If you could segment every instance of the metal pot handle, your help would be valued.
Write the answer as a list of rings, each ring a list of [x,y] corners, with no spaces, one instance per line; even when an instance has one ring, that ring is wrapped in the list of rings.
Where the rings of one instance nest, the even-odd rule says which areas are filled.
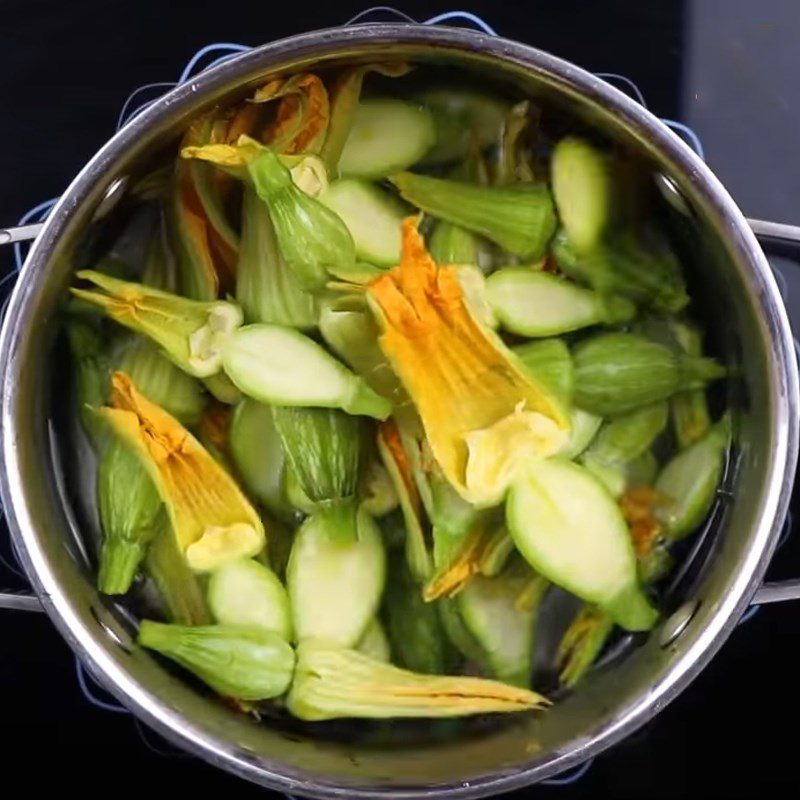
[[[40,612],[44,610],[39,599],[35,594],[25,591],[5,591],[0,593],[0,609]]]
[[[30,240],[35,239],[43,227],[45,223],[38,223],[34,224],[26,225],[4,229],[0,229],[0,245],[17,243]]]
[[[748,222],[756,236],[761,240],[790,244],[800,246],[800,226],[748,218]],[[800,578],[789,580],[765,583],[756,592],[752,601],[753,605],[781,602],[788,600],[800,600]],[[31,593],[21,592],[0,592],[0,609],[7,609],[31,611],[41,611],[42,607],[37,596]],[[0,229],[0,245],[26,241],[35,239],[42,228],[44,223]]]
[[[748,223],[759,240],[767,244],[786,244],[794,246],[800,246],[800,226],[791,225],[769,221],[748,218]],[[800,577],[781,581],[767,582],[757,589],[752,599],[752,605],[756,606],[770,603],[783,602],[789,600],[800,600]]]
[[[786,243],[796,245],[800,245],[800,226],[761,220],[747,217],[747,221],[757,238],[761,241]]]

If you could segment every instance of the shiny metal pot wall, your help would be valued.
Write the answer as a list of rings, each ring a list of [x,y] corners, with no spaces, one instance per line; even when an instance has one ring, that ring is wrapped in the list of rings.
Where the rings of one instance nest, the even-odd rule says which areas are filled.
[[[787,318],[766,260],[744,218],[711,172],[673,134],[645,110],[607,84],[572,65],[527,46],[466,31],[405,25],[373,25],[316,32],[267,45],[220,65],[168,94],[114,137],[83,170],[60,200],[33,246],[8,309],[2,335],[2,494],[13,536],[43,607],[97,679],[142,719],[174,743],[234,773],[270,787],[317,797],[479,797],[537,782],[591,756],[649,720],[699,672],[734,627],[761,582],[785,514],[793,481],[797,447],[797,370]],[[125,619],[98,594],[77,543],[82,539],[65,489],[58,445],[58,375],[53,353],[58,324],[57,308],[74,267],[75,251],[111,186],[120,194],[127,176],[138,176],[154,153],[175,140],[188,121],[208,106],[242,95],[275,73],[391,58],[454,66],[490,76],[504,86],[563,110],[634,152],[665,177],[702,233],[701,279],[718,348],[727,362],[740,365],[742,377],[730,397],[741,413],[737,462],[729,499],[716,521],[717,535],[705,567],[685,593],[686,604],[618,665],[595,671],[583,687],[544,715],[521,717],[502,727],[451,742],[385,747],[326,740],[301,732],[292,734],[236,716],[163,669],[156,660],[133,644]],[[794,584],[763,595],[794,594]]]

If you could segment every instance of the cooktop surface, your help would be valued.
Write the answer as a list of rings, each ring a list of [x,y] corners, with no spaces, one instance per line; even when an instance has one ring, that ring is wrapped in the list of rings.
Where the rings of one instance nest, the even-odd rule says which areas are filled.
[[[645,3],[629,0],[498,3],[475,1],[466,6],[504,35],[555,53],[595,72],[625,76],[635,82],[652,112],[689,126],[700,138],[707,161],[749,217],[800,224],[800,81],[800,4],[795,0],[679,0]],[[150,82],[174,82],[191,54],[212,41],[253,45],[299,32],[343,23],[363,7],[335,0],[320,6],[240,1],[225,5],[151,1],[85,0],[78,4],[5,0],[0,45],[0,106],[2,113],[0,224],[14,224],[24,212],[57,195],[113,130],[123,101],[133,88]],[[746,620],[696,681],[643,730],[556,785],[519,792],[516,796],[574,798],[749,797],[765,791],[780,795],[800,788],[795,738],[784,733],[800,712],[796,662],[800,607],[790,603],[763,608]],[[182,797],[235,791],[238,798],[280,797],[242,782],[182,754],[144,730],[110,698],[82,683],[69,649],[42,614],[0,611],[0,683],[4,690],[3,716],[5,780],[40,790],[80,790],[92,798],[125,789],[130,793],[180,790]],[[795,330],[800,331],[800,252],[771,253]],[[800,537],[790,530],[772,565],[770,578],[800,575]],[[453,8],[440,3],[404,2],[401,11],[420,21]],[[25,580],[0,564],[0,588],[24,588]],[[0,274],[9,275],[14,267],[10,248],[0,248]],[[0,555],[13,564],[5,530],[0,531]]]

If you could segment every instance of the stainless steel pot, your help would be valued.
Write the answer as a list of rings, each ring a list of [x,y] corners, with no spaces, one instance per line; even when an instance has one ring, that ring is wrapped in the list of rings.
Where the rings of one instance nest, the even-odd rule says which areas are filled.
[[[798,378],[792,337],[778,289],[749,225],[717,179],[687,147],[650,113],[604,82],[569,63],[518,43],[462,30],[383,24],[321,31],[280,41],[251,51],[209,71],[169,93],[115,136],[76,177],[36,238],[7,311],[0,341],[2,409],[2,497],[15,543],[43,608],[98,681],[149,725],[175,744],[233,773],[269,787],[309,796],[360,798],[479,797],[531,784],[553,775],[603,750],[653,717],[695,677],[727,637],[758,591],[758,602],[800,596],[800,581],[759,588],[783,522],[793,483],[798,444]],[[190,119],[210,106],[242,94],[279,72],[391,58],[453,66],[493,77],[500,84],[557,107],[626,146],[648,164],[703,236],[697,261],[719,350],[727,362],[741,367],[741,380],[732,381],[731,398],[741,415],[736,462],[730,476],[727,497],[715,519],[703,569],[684,588],[680,604],[640,647],[612,666],[594,671],[581,689],[544,715],[519,718],[500,728],[455,741],[382,747],[287,732],[233,715],[168,672],[133,643],[128,623],[117,607],[99,596],[79,544],[83,540],[65,485],[58,417],[58,377],[53,352],[58,320],[57,307],[75,266],[75,251],[99,210],[103,214],[159,149],[171,144]],[[767,225],[762,233],[792,238],[794,229]],[[32,600],[5,597],[0,605],[34,605]]]

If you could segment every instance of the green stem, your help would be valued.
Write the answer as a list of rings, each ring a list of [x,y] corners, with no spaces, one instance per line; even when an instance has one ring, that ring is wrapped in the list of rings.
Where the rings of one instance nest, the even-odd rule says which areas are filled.
[[[681,360],[681,388],[686,389],[695,389],[704,387],[707,382],[725,377],[728,372],[725,367],[712,358],[700,357],[687,357]]]
[[[358,498],[354,496],[322,501],[315,505],[314,512],[324,526],[331,540],[344,543],[355,540],[357,533]]]
[[[145,554],[145,548],[141,542],[116,539],[104,541],[101,549],[100,566],[98,578],[98,587],[100,592],[107,595],[122,595],[128,591],[135,577],[138,568]]]
[[[203,625],[211,622],[211,617],[204,594],[197,577],[190,569],[174,538],[171,527],[166,522],[158,533],[148,549],[144,564],[146,571],[154,583],[164,604],[167,618],[172,622],[187,625]]]
[[[392,404],[384,397],[376,393],[359,375],[352,385],[352,390],[349,398],[342,405],[343,410],[353,415],[369,416],[382,421],[387,419],[392,411]]]

